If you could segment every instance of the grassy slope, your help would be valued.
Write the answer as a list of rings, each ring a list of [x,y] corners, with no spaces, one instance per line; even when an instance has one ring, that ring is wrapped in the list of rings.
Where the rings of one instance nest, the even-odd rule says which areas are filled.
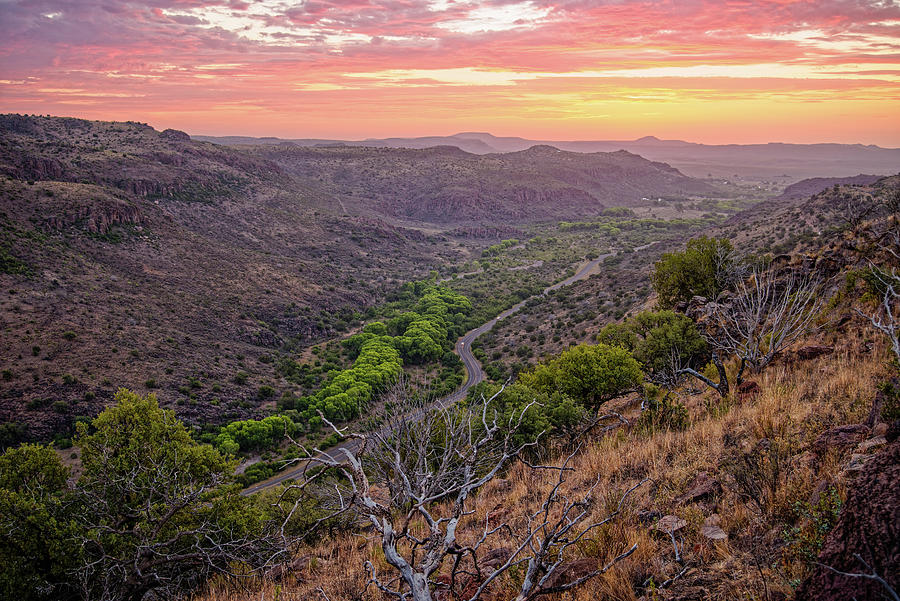
[[[765,591],[791,593],[790,580],[804,576],[806,568],[801,561],[782,563],[781,532],[796,522],[791,506],[797,501],[806,502],[820,483],[834,483],[840,493],[853,481],[841,471],[851,451],[829,454],[820,465],[811,465],[809,447],[822,431],[839,424],[858,423],[868,414],[877,384],[891,373],[881,341],[869,352],[872,335],[858,319],[840,329],[803,342],[834,343],[835,353],[812,361],[774,364],[756,379],[761,389],[757,398],[723,402],[707,392],[687,398],[692,423],[685,432],[663,432],[648,436],[626,429],[590,442],[572,464],[575,469],[565,486],[571,491],[583,490],[598,477],[602,480],[594,517],[602,518],[619,493],[644,478],[653,480],[634,496],[621,520],[593,535],[572,557],[594,557],[601,565],[635,542],[639,551],[610,572],[577,591],[574,600],[606,599],[635,600],[634,588],[652,577],[658,584],[680,572],[670,541],[654,535],[639,519],[638,511],[673,513],[686,520],[683,553],[688,570],[662,597],[733,599],[765,598]],[[386,567],[375,542],[354,536],[341,536],[304,551],[318,559],[281,588],[293,598],[313,598],[321,585],[331,600],[356,598],[356,593],[365,587],[364,559],[373,559],[382,570]],[[553,482],[519,465],[507,475],[511,489],[490,485],[475,501],[475,517],[491,511],[498,517],[515,517],[536,510]],[[737,487],[729,462],[763,442],[783,450],[783,471],[776,477],[764,469],[759,473],[759,483],[775,488],[771,501],[758,505]],[[687,489],[695,475],[702,470],[715,475],[724,487],[714,509],[729,540],[714,544],[700,536],[700,526],[714,510],[694,504],[680,506],[673,500]],[[258,582],[248,593],[220,584],[197,598],[201,601],[241,601],[275,597],[275,584]],[[480,534],[481,522],[472,518],[461,527],[461,540],[471,542]],[[514,582],[507,577],[489,598],[506,599],[514,592]],[[634,404],[620,408],[630,417],[637,413]],[[372,588],[362,598],[379,599]],[[497,540],[496,547],[509,543]]]

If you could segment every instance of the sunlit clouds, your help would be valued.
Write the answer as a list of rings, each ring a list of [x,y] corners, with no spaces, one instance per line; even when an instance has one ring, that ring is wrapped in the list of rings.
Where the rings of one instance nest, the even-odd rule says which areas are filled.
[[[445,134],[474,129],[546,139],[633,138],[649,134],[708,142],[833,141],[900,145],[900,5],[895,1],[690,0],[661,2],[577,0],[421,0],[258,0],[153,0],[146,2],[103,0],[0,0],[0,111],[139,120],[196,133],[351,138],[379,136]]]

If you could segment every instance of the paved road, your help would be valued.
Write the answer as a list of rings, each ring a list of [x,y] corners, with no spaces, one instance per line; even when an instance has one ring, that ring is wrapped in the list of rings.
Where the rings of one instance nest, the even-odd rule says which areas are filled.
[[[518,312],[533,296],[502,312],[494,318],[463,335],[455,344],[455,351],[460,357],[465,367],[466,379],[462,386],[449,395],[436,401],[432,406],[447,406],[462,400],[471,388],[484,380],[485,374],[480,363],[472,354],[471,345],[479,336],[492,329],[497,322]],[[572,284],[597,273],[603,260],[616,253],[607,253],[580,266],[574,275],[544,289],[540,296]],[[291,479],[299,478],[307,467],[306,461],[267,480],[242,490],[243,495],[253,494]],[[337,459],[343,449],[353,449],[359,442],[355,440],[348,440],[323,451],[323,458]],[[425,409],[408,416],[404,419],[417,419]]]

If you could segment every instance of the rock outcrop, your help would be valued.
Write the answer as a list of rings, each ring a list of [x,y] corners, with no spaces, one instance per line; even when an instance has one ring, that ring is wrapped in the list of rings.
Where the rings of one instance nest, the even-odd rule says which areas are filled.
[[[797,601],[845,601],[851,599],[876,599],[889,598],[883,585],[869,578],[843,576],[832,570],[853,574],[871,574],[873,570],[896,590],[900,590],[900,443],[893,442],[872,458],[862,469],[851,487],[837,523],[827,537],[817,560],[819,565],[797,591]]]

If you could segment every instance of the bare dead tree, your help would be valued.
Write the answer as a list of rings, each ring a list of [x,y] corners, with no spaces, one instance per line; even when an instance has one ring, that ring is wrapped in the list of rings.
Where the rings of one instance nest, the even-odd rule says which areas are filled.
[[[717,289],[721,291],[731,290],[750,275],[752,267],[745,252],[722,245],[716,245],[713,259],[714,274]]]
[[[894,186],[891,190],[885,193],[882,198],[882,201],[889,214],[896,216],[900,216],[900,186]]]
[[[872,267],[870,271],[876,282],[876,287],[883,290],[880,304],[873,313],[866,313],[856,309],[857,313],[868,319],[872,326],[881,332],[887,337],[898,364],[900,367],[900,277],[895,267],[888,270]]]
[[[878,208],[878,204],[868,195],[850,191],[841,196],[836,204],[836,213],[839,218],[852,228],[856,228],[870,215],[874,213]]]
[[[683,368],[678,372],[690,375],[702,381],[723,396],[727,395],[730,388],[723,357],[734,356],[741,362],[734,382],[739,385],[747,368],[756,373],[763,369],[780,351],[787,347],[808,331],[821,306],[821,300],[817,293],[818,283],[813,279],[802,277],[795,270],[781,277],[772,269],[755,268],[750,277],[738,283],[734,295],[728,302],[714,305],[713,311],[704,325],[704,334],[712,350],[711,356],[719,375],[718,383],[691,368]]]
[[[604,565],[567,580],[562,577],[562,568],[568,551],[583,540],[591,532],[613,521],[620,513],[628,496],[647,481],[642,481],[627,490],[621,497],[615,510],[598,522],[587,520],[595,500],[593,495],[600,482],[599,477],[583,496],[572,500],[560,492],[568,464],[573,455],[569,455],[559,472],[558,481],[547,496],[541,508],[528,517],[523,538],[513,557],[525,555],[525,577],[515,601],[526,601],[541,595],[569,591],[606,572],[619,562],[631,555],[638,548],[636,543]],[[470,601],[474,601],[489,582],[485,581]]]
[[[370,583],[385,595],[398,600],[431,601],[436,590],[449,585],[436,579],[443,566],[449,566],[453,579],[465,573],[481,579],[477,555],[488,540],[502,532],[513,533],[509,523],[492,524],[488,515],[481,537],[471,545],[463,546],[456,535],[461,521],[472,515],[471,497],[537,441],[514,443],[515,435],[533,402],[503,419],[493,410],[492,403],[504,388],[469,407],[432,407],[426,410],[423,402],[411,400],[399,389],[393,392],[397,403],[406,403],[407,415],[379,431],[366,434],[350,434],[330,425],[347,442],[334,451],[309,450],[307,475],[289,488],[331,488],[331,513],[351,513],[374,531],[394,576],[381,575],[370,561],[365,564]],[[557,469],[561,477],[540,510],[528,517],[528,525],[513,556],[483,581],[471,600],[477,600],[491,582],[512,566],[528,562],[533,576],[519,598],[530,599],[562,563],[563,552],[583,539],[587,533],[615,518],[621,510],[628,493],[620,501],[619,508],[605,520],[579,528],[589,515],[594,487],[581,498],[573,502],[559,493],[573,453],[562,467],[536,466],[532,469]],[[633,548],[614,561],[633,553]]]

